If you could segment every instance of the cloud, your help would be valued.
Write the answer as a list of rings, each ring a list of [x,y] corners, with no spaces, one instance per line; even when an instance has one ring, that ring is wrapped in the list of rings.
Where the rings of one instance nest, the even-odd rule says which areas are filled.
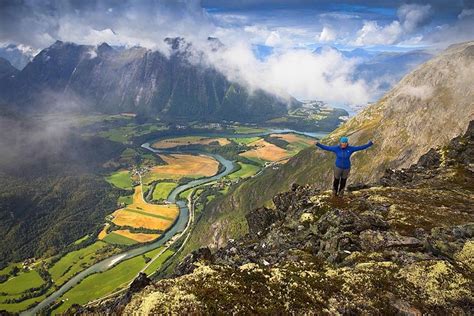
[[[319,54],[314,54],[306,50],[295,49],[289,50],[272,55],[263,61],[256,59],[248,43],[241,42],[216,52],[209,53],[209,62],[225,74],[232,80],[244,83],[254,89],[261,88],[278,94],[283,97],[287,97],[288,93],[300,99],[311,99],[324,100],[338,105],[359,104],[365,104],[370,101],[373,93],[363,80],[355,81],[351,80],[355,66],[355,62],[344,58],[339,52],[332,50],[327,50]]]
[[[356,46],[375,45],[390,45],[395,43],[399,39],[402,34],[402,29],[399,21],[394,21],[388,25],[384,27],[380,26],[376,21],[365,21],[363,26],[357,33],[357,38],[351,43]]]
[[[431,13],[431,5],[403,4],[397,11],[398,20],[395,20],[384,26],[380,25],[377,21],[364,21],[363,27],[357,32],[355,40],[351,42],[354,46],[375,45],[392,45],[398,43],[411,34],[416,31],[428,21]]]
[[[397,14],[399,18],[401,25],[406,32],[411,32],[417,30],[421,26],[425,24],[429,20],[431,13],[431,5],[404,4],[398,9]]]
[[[336,38],[337,33],[332,29],[328,27],[325,26],[321,32],[318,39],[320,43],[321,42],[330,42],[335,40]]]

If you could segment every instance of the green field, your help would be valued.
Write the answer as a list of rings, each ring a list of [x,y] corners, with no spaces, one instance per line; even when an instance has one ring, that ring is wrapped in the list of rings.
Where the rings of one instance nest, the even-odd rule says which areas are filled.
[[[106,178],[106,181],[119,188],[126,190],[132,190],[132,180],[131,180],[129,175],[129,171],[125,170],[115,172]]]
[[[245,134],[262,133],[267,131],[267,130],[263,128],[252,127],[242,126],[234,126],[232,127],[235,132],[236,133],[241,134]]]
[[[143,256],[140,255],[122,262],[111,269],[104,272],[91,275],[86,278],[80,283],[64,294],[60,299],[68,299],[52,313],[56,314],[64,312],[73,304],[84,304],[90,301],[104,296],[128,285],[138,273],[146,264]],[[145,254],[148,258],[152,258],[162,250],[162,248],[158,248]]]
[[[134,240],[118,234],[116,234],[113,232],[112,232],[108,234],[103,240],[111,244],[128,245],[132,245],[137,243],[138,242]]]
[[[240,169],[235,172],[234,172],[226,177],[232,180],[239,178],[246,178],[251,176],[257,173],[260,169],[260,168],[254,165],[242,163],[243,162],[238,162]]]
[[[248,159],[260,165],[260,166],[264,166],[267,161],[256,157],[246,157],[246,159]]]
[[[240,144],[247,145],[260,139],[262,138],[260,137],[234,137],[228,139],[236,143]]]
[[[179,198],[182,199],[183,199],[187,200],[193,189],[194,188],[190,188],[190,189],[184,191],[179,194]]]
[[[106,246],[106,242],[98,241],[86,247],[75,251],[69,252],[58,261],[48,270],[50,274],[55,285],[60,286],[70,278],[76,274],[81,271],[86,267],[91,265],[94,261],[95,256],[99,250]]]
[[[11,277],[5,282],[0,284],[0,293],[7,293],[8,295],[19,294],[29,289],[34,287],[38,287],[44,283],[43,279],[40,276],[36,270],[32,270],[25,272],[19,272],[16,277]]]
[[[4,299],[0,296],[0,310],[6,310],[12,313],[17,313],[25,310],[29,308],[28,307],[34,303],[38,303],[45,299],[47,296],[47,294],[41,296],[25,300],[21,302],[12,304],[7,304],[1,303]]]
[[[144,135],[153,132],[160,130],[166,129],[166,127],[155,124],[148,124],[138,125],[134,123],[130,123],[125,126],[120,127],[112,128],[108,130],[100,132],[100,136],[108,139],[112,141],[123,143],[127,143],[132,137]]]
[[[128,195],[130,196],[120,196],[118,199],[118,203],[124,203],[125,205],[129,205],[133,203],[133,195]]]
[[[72,244],[77,245],[78,245],[89,238],[90,236],[91,235],[86,235],[81,238],[77,240]]]
[[[170,256],[174,254],[174,252],[173,251],[168,249],[158,258],[150,264],[151,265],[147,267],[144,272],[148,275],[150,275],[159,269],[162,265]]]
[[[175,187],[177,187],[177,183],[173,182],[159,182],[155,187],[153,193],[153,200],[166,200],[168,196]]]

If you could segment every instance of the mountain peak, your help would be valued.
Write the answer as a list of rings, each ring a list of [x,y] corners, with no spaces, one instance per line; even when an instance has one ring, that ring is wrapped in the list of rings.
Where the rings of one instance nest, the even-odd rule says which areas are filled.
[[[99,53],[104,53],[109,52],[114,50],[113,47],[112,47],[105,42],[104,42],[97,47]]]

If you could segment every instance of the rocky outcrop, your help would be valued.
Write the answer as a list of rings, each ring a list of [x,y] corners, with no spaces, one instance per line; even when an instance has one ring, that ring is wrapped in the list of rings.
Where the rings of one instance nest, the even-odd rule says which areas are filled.
[[[370,314],[397,315],[471,315],[474,311],[474,175],[472,168],[474,161],[474,126],[472,122],[466,134],[453,140],[448,146],[429,151],[417,164],[402,170],[388,170],[381,180],[368,186],[354,186],[345,199],[334,199],[328,191],[320,191],[310,186],[293,186],[291,191],[277,195],[273,199],[274,209],[261,208],[247,216],[251,232],[242,239],[229,241],[228,245],[212,254],[209,250],[201,249],[187,257],[178,269],[179,276],[154,282],[141,291],[135,294],[123,310],[124,314],[308,314],[312,315],[329,314],[365,315]]]

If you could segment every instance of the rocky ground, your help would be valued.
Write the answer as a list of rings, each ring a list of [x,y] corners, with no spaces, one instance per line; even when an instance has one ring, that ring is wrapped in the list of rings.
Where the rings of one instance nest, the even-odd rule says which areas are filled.
[[[150,283],[143,275],[126,296],[95,306],[70,310],[71,313],[86,314],[107,312],[130,314],[321,314],[393,314],[412,315],[431,314],[473,315],[474,310],[474,123],[472,121],[465,136],[454,138],[447,147],[431,150],[421,158],[417,164],[402,170],[389,170],[377,183],[352,186],[344,199],[333,199],[329,192],[321,192],[314,187],[293,185],[291,191],[274,197],[274,209],[261,208],[249,213],[247,217],[250,233],[241,240],[229,242],[227,246],[212,254],[208,248],[202,248],[188,256],[177,268],[174,277]]]

